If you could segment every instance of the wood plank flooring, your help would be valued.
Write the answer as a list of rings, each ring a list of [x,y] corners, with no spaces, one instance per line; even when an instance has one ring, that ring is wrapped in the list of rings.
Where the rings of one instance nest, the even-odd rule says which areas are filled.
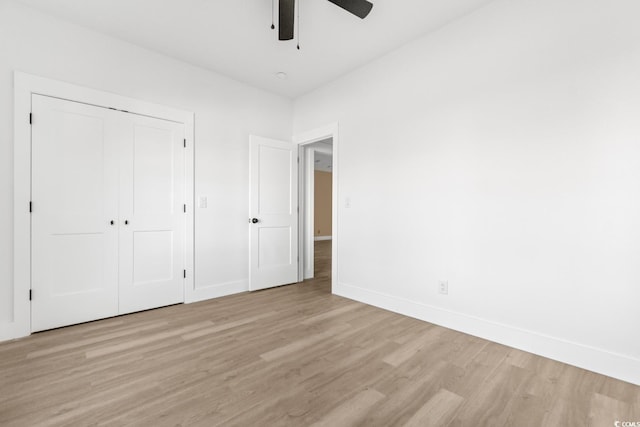
[[[5,426],[296,426],[614,426],[614,421],[640,421],[640,387],[623,382],[330,294],[330,242],[318,242],[318,278],[301,284],[236,295],[189,305],[179,305],[35,334],[25,339],[0,344],[0,425]]]

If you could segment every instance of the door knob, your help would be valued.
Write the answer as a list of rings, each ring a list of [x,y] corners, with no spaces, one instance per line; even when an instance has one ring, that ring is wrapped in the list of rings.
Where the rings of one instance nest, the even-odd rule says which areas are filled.
[[[251,220],[252,224],[253,222],[254,224],[259,222],[259,219],[255,218],[252,218]]]
[[[115,220],[111,220],[110,222],[110,226],[111,224],[113,226],[115,222],[113,221]]]
[[[129,223],[128,220],[125,220],[124,223],[126,225],[130,224]]]

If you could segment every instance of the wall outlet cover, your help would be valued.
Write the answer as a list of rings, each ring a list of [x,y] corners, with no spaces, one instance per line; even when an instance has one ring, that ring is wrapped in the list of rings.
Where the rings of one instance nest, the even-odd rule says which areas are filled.
[[[444,295],[448,295],[448,281],[439,281],[439,285],[438,289],[439,293]]]

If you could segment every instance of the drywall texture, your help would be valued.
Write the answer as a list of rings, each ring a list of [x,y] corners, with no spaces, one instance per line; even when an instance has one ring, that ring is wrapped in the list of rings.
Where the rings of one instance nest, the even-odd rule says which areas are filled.
[[[294,103],[294,134],[338,121],[340,126],[338,285],[382,302],[396,300],[396,307],[423,306],[426,317],[456,318],[473,330],[473,323],[525,333],[547,343],[565,344],[573,349],[631,363],[624,368],[608,367],[614,375],[639,382],[640,374],[631,372],[628,366],[640,367],[640,340],[636,339],[640,316],[640,58],[640,3],[635,0],[499,0],[299,99]],[[449,295],[438,295],[438,281],[448,279]],[[543,353],[571,361],[558,347]],[[593,360],[575,362],[597,370]]]
[[[314,177],[314,235],[326,237],[332,235],[332,173],[316,170]]]
[[[196,200],[200,195],[208,196],[208,209],[196,209],[195,220],[196,288],[220,288],[222,292],[246,289],[248,274],[248,229],[246,221],[248,209],[249,133],[280,139],[291,139],[292,101],[250,87],[232,80],[79,27],[51,18],[9,1],[1,1],[0,6],[0,318],[0,323],[12,319],[12,301],[13,189],[13,74],[15,70],[195,112],[195,184]]]

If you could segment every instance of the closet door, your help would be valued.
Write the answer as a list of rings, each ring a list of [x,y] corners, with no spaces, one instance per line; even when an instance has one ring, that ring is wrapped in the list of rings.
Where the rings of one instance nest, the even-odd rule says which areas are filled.
[[[32,222],[32,332],[118,315],[118,226],[117,222],[119,145],[113,133],[115,112],[106,109],[49,97],[34,95],[32,99],[33,122],[32,131],[32,199],[33,203]]]
[[[120,195],[119,212],[120,222],[119,281],[121,314],[174,304],[184,301],[183,283],[185,226],[184,201],[184,128],[183,124],[131,114],[122,114],[120,130]]]

